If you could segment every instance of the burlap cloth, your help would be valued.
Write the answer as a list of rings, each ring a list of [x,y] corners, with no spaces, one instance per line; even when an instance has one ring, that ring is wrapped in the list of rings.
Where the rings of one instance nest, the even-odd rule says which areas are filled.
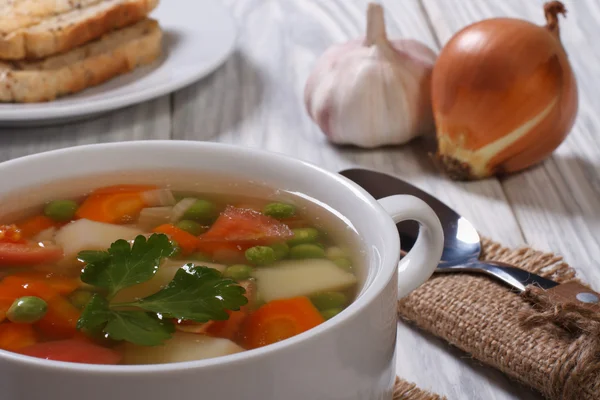
[[[529,291],[521,295],[487,277],[467,274],[440,274],[434,276],[421,287],[398,304],[398,311],[403,320],[435,335],[466,352],[472,357],[505,373],[510,377],[535,389],[548,399],[557,400],[600,400],[600,316],[592,314],[581,315],[570,309],[544,304],[543,290]],[[482,259],[506,262],[562,283],[575,280],[575,271],[558,256],[526,248],[511,250],[484,238]],[[441,400],[440,396],[420,390],[408,382],[398,379],[394,400]]]

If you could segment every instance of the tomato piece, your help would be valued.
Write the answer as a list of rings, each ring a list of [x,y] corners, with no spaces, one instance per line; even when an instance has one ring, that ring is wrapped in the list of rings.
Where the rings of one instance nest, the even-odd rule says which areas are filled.
[[[204,240],[223,240],[232,242],[255,241],[269,241],[286,240],[292,237],[293,233],[288,226],[273,218],[254,210],[228,206],[207,232],[200,237]]]
[[[0,266],[14,266],[31,265],[45,263],[50,263],[58,261],[63,257],[63,252],[61,248],[54,246],[41,247],[40,245],[25,243],[14,243],[0,242]]]
[[[53,341],[35,344],[24,348],[19,351],[21,354],[43,359],[77,363],[114,365],[120,363],[122,356],[118,352],[86,341],[75,339],[68,339],[70,340]]]
[[[235,341],[242,325],[246,318],[248,314],[244,311],[241,310],[237,311],[226,310],[230,317],[226,320],[213,321],[212,325],[209,325],[206,331],[209,335],[222,338],[233,340]]]
[[[211,254],[223,249],[232,250],[236,245],[239,252],[243,252],[247,248],[258,245],[266,245],[287,240],[293,237],[293,233],[287,225],[273,218],[266,216],[259,212],[251,209],[227,206],[215,222],[208,231],[199,237],[200,241],[198,248],[201,251]]]
[[[23,243],[24,241],[22,233],[20,229],[16,225],[13,224],[9,225],[0,225],[0,242],[13,243]]]

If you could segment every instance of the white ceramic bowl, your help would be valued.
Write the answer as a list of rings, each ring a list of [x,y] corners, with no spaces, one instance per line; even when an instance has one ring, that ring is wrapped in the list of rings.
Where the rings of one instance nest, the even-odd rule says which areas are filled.
[[[129,366],[103,366],[47,361],[0,350],[0,382],[1,398],[7,400],[58,400],[75,399],[98,400],[163,400],[175,398],[217,400],[368,400],[391,399],[395,374],[396,300],[418,287],[431,275],[441,256],[443,241],[441,225],[434,212],[422,201],[410,196],[393,196],[377,201],[361,188],[346,178],[301,161],[269,152],[220,144],[177,141],[142,141],[80,146],[25,157],[0,164],[0,185],[3,194],[0,203],[4,206],[12,194],[28,190],[32,193],[50,182],[66,179],[70,180],[98,174],[108,174],[112,183],[128,182],[127,175],[118,175],[132,171],[148,171],[142,179],[152,183],[156,171],[173,169],[233,175],[241,179],[259,180],[269,186],[306,194],[335,209],[347,218],[366,243],[368,270],[363,273],[360,292],[355,301],[339,315],[309,331],[273,345],[220,358],[174,364]],[[421,225],[420,237],[408,255],[399,263],[400,243],[394,223],[406,219],[417,220]],[[21,200],[39,202],[48,199],[34,195]],[[50,198],[58,193],[44,193]]]

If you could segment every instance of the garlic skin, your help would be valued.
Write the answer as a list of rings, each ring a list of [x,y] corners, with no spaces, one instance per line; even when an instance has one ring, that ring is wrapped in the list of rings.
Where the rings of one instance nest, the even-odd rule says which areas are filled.
[[[427,131],[433,131],[434,125],[431,103],[431,76],[436,57],[434,51],[417,41],[404,39],[391,41],[386,38],[383,10],[378,4],[370,4],[368,10],[367,34],[365,40],[356,40],[332,46],[319,59],[306,83],[304,98],[307,112],[332,143],[349,144],[365,148],[404,144]]]

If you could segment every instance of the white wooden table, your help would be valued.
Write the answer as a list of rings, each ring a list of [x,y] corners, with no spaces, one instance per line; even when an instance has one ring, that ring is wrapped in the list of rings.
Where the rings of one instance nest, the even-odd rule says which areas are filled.
[[[580,108],[577,122],[570,136],[548,161],[529,171],[501,180],[493,179],[470,183],[454,183],[440,175],[427,156],[423,141],[419,140],[406,147],[371,151],[337,148],[327,143],[305,113],[302,97],[304,83],[315,60],[330,44],[358,36],[364,31],[366,0],[224,0],[239,24],[240,33],[237,51],[219,70],[206,79],[173,95],[84,122],[57,127],[0,131],[0,161],[36,152],[88,143],[143,139],[183,139],[225,142],[283,152],[336,171],[355,165],[396,174],[435,194],[469,219],[485,234],[509,246],[528,245],[562,254],[596,290],[600,290],[600,84],[598,76],[600,61],[600,0],[564,0],[569,11],[567,20],[561,19],[561,34],[579,82]],[[539,399],[532,391],[509,380],[499,372],[481,365],[437,339],[401,324],[398,348],[398,374],[420,386],[448,396],[450,400]],[[514,16],[543,24],[542,0],[385,0],[389,36],[413,37],[437,50],[460,28],[472,22],[494,16]]]

